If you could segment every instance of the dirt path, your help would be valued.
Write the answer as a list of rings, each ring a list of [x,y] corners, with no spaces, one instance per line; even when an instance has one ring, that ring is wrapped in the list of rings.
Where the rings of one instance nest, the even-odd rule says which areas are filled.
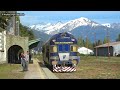
[[[60,78],[56,77],[57,76],[53,73],[43,64],[38,60],[37,59],[33,59],[33,64],[29,64],[29,68],[28,66],[29,71],[26,71],[25,74],[24,79],[58,79]],[[39,64],[41,63],[42,65]]]
[[[29,64],[29,71],[26,71],[26,73],[24,77],[24,79],[46,79],[46,77],[43,71],[42,70],[42,69],[39,65],[37,59],[34,59],[33,62],[33,64]]]

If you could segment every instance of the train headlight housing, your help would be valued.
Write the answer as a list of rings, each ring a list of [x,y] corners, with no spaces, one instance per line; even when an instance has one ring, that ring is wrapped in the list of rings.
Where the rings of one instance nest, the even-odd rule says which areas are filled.
[[[52,65],[57,65],[58,61],[52,61]]]
[[[71,51],[73,52],[77,52],[78,48],[78,46],[76,45],[71,45]]]
[[[55,45],[50,47],[50,52],[57,52],[57,46]]]

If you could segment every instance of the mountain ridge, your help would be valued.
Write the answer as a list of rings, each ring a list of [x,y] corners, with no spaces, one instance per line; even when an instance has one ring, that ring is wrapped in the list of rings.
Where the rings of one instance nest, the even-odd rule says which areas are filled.
[[[30,27],[33,31],[35,35],[35,36],[40,37],[41,37],[46,40],[47,39],[53,35],[60,32],[68,32],[72,34],[77,38],[83,36],[84,39],[86,35],[91,41],[94,41],[94,37],[93,33],[96,33],[97,37],[96,35],[96,39],[104,40],[104,37],[105,39],[107,35],[107,31],[109,32],[111,41],[115,41],[117,37],[117,36],[120,32],[120,23],[111,23],[113,24],[107,23],[101,24],[87,18],[83,17],[80,18],[76,18],[78,19],[71,20],[67,22],[63,23],[60,21],[58,21],[58,22],[54,24],[50,23],[44,24],[46,23],[40,24],[39,24],[31,26]]]

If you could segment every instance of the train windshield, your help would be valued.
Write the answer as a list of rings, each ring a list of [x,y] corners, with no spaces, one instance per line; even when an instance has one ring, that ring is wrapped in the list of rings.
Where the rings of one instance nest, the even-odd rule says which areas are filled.
[[[59,44],[58,47],[58,51],[61,52],[68,52],[70,49],[70,45],[68,44]]]

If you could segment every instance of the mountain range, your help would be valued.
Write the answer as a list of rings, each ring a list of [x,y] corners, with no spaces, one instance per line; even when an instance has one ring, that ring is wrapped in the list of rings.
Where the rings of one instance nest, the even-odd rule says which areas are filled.
[[[60,21],[58,21],[58,22],[54,24],[50,23],[41,23],[34,25],[29,26],[29,28],[31,28],[32,29],[34,33],[37,38],[41,38],[41,40],[45,41],[51,37],[53,35],[60,32],[68,32],[74,35],[76,38],[81,37],[85,39],[87,36],[93,43],[95,39],[95,33],[96,35],[96,40],[104,40],[105,37],[109,36],[111,41],[115,41],[118,35],[119,33],[120,35],[120,23],[107,23],[101,24],[87,18],[83,17],[76,19],[68,21],[69,22],[63,23]]]

